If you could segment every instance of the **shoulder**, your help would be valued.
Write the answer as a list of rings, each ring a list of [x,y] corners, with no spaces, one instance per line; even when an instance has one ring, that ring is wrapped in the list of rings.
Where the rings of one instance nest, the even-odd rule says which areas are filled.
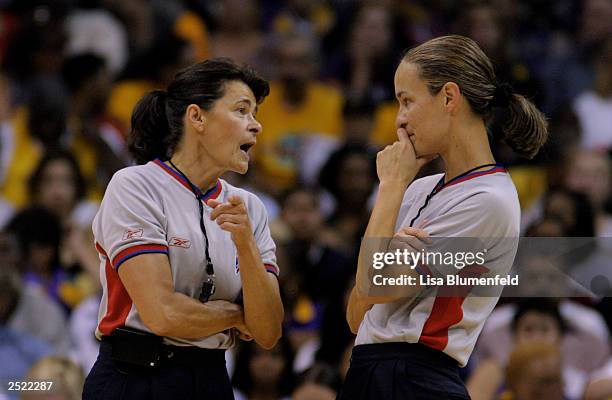
[[[409,185],[405,192],[404,197],[404,201],[409,201],[419,197],[423,194],[428,195],[433,189],[443,176],[443,173],[423,177],[415,180]]]
[[[146,164],[126,167],[115,172],[109,183],[107,190],[113,188],[142,188],[154,183],[160,179],[160,174],[156,172],[157,167],[151,162]]]

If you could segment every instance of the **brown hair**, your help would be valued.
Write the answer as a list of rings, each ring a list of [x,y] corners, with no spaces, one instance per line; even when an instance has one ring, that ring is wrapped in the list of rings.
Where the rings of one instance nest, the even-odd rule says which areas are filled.
[[[548,125],[544,114],[538,110],[533,103],[521,95],[512,92],[498,82],[491,61],[473,40],[459,35],[450,35],[432,39],[406,52],[402,60],[419,67],[420,76],[426,83],[431,94],[437,94],[447,82],[453,82],[457,84],[474,112],[487,120],[491,117],[493,107],[502,107],[507,109],[508,115],[501,127],[505,141],[517,154],[532,159],[548,138]]]

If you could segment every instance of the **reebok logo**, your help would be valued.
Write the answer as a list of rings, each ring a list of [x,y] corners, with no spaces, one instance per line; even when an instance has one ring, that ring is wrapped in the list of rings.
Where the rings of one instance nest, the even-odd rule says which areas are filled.
[[[139,229],[130,229],[126,230],[122,238],[122,240],[127,240],[142,237],[143,233],[143,229],[141,228],[137,228]]]
[[[178,237],[172,237],[169,242],[169,246],[172,246],[186,248],[190,248],[191,244],[190,240],[186,239],[176,238]]]

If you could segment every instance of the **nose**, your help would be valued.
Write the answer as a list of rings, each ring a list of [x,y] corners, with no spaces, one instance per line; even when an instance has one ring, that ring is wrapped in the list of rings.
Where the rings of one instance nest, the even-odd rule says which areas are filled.
[[[395,122],[396,128],[397,129],[401,128],[405,128],[407,124],[407,120],[406,113],[400,109],[397,114]]]
[[[258,135],[262,130],[263,129],[261,123],[254,118],[253,118],[251,123],[249,125],[249,129],[248,127],[249,132],[253,133],[254,135]]]

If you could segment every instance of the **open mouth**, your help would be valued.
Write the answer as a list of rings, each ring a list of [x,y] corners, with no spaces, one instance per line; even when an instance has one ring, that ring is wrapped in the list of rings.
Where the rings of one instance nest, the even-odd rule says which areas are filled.
[[[240,149],[245,152],[248,152],[250,148],[254,146],[254,143],[247,143],[240,145]]]

